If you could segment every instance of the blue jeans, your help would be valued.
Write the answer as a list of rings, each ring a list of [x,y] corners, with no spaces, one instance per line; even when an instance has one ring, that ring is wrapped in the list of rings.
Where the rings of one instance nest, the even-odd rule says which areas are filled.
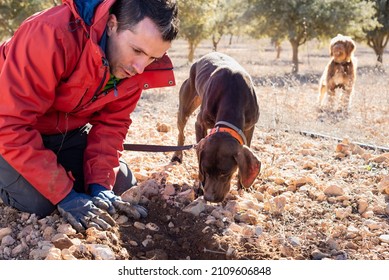
[[[43,196],[28,182],[11,166],[4,159],[0,154],[0,197],[5,204],[24,212],[34,213],[41,217],[44,217],[51,214],[56,208],[50,201]],[[83,165],[83,158],[84,150],[86,146],[88,127],[82,127],[82,128],[68,132],[64,138],[62,134],[52,135],[42,135],[43,142],[46,148],[54,151],[57,155],[57,162],[63,166],[67,171],[71,171],[75,179],[73,189],[78,192],[85,192],[84,184]],[[115,194],[119,195],[137,183],[135,178],[128,167],[124,160],[120,159],[120,167],[113,190]]]

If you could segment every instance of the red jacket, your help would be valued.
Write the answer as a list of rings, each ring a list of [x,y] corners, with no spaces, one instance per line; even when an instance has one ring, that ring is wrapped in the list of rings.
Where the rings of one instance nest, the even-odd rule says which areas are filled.
[[[115,0],[105,0],[96,8],[91,27],[86,25],[77,12],[72,0],[64,0],[64,5],[58,6],[34,15],[25,21],[10,39],[0,46],[0,153],[4,159],[52,203],[56,204],[69,193],[73,185],[73,179],[57,161],[56,155],[52,151],[45,148],[40,134],[52,134],[65,133],[89,123],[93,125],[88,137],[84,158],[85,184],[97,183],[109,188],[113,187],[118,166],[118,157],[131,122],[130,114],[134,109],[140,97],[142,89],[175,85],[171,61],[167,56],[148,66],[142,74],[120,81],[115,95],[112,89],[106,92],[101,92],[110,76],[104,53],[98,44],[105,29],[109,10]]]

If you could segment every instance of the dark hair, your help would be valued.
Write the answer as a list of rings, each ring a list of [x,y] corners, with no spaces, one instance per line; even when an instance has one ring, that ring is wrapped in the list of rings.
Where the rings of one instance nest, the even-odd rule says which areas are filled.
[[[176,0],[118,0],[112,5],[111,13],[115,15],[118,21],[118,31],[129,30],[146,17],[150,18],[156,25],[161,34],[164,41],[172,41],[177,37],[179,20],[178,19],[178,8]]]

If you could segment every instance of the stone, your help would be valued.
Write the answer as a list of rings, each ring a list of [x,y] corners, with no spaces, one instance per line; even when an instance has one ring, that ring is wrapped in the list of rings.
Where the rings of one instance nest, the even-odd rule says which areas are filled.
[[[96,260],[115,260],[115,254],[109,246],[101,244],[89,244],[85,245],[87,246],[89,250]]]
[[[204,199],[203,198],[199,198],[197,199],[188,205],[182,210],[185,212],[191,213],[196,216],[197,216],[206,209],[206,203]]]
[[[332,185],[328,187],[324,190],[324,194],[328,196],[340,196],[344,194],[344,190],[340,187],[336,185]]]
[[[121,194],[121,196],[122,200],[133,204],[138,204],[140,201],[142,195],[142,191],[140,186],[134,186],[132,187]]]
[[[379,238],[380,241],[385,243],[389,243],[389,235],[380,235]]]
[[[64,249],[61,251],[61,255],[64,260],[77,260],[77,258],[73,256],[69,249]]]
[[[8,235],[4,236],[1,240],[1,246],[4,246],[5,247],[13,245],[15,243],[15,239],[10,235]]]
[[[129,219],[128,217],[124,215],[120,215],[116,220],[116,223],[120,225],[127,223]]]
[[[145,227],[150,230],[153,231],[159,231],[159,227],[154,223],[147,223]]]
[[[73,244],[73,243],[68,236],[62,233],[57,233],[59,234],[54,235],[52,239],[51,240],[55,247],[61,250],[66,248],[70,248]]]
[[[72,235],[77,233],[75,229],[69,224],[62,224],[58,226],[57,231],[58,233],[62,233],[68,235]]]
[[[45,259],[46,260],[62,260],[62,257],[61,250],[57,248],[54,248],[50,249]]]
[[[8,228],[1,228],[0,231],[0,242],[3,238],[4,237],[11,234],[12,233],[12,229],[7,227]]]
[[[143,230],[146,228],[146,225],[143,223],[137,221],[135,222],[134,223],[134,227],[138,229]]]
[[[361,215],[362,214],[367,210],[368,206],[369,206],[367,201],[364,199],[359,199],[357,203],[358,203],[358,211]]]

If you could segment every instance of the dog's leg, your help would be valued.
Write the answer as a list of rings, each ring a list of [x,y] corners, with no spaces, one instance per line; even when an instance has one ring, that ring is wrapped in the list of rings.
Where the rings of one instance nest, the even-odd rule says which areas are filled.
[[[201,102],[200,97],[198,96],[192,81],[188,78],[182,85],[180,89],[179,96],[179,107],[177,121],[177,127],[179,132],[178,137],[177,145],[182,146],[185,141],[184,129],[188,120],[190,115],[197,109]],[[176,161],[181,163],[182,161],[183,155],[182,151],[176,151],[173,156],[171,160],[172,162]]]
[[[196,139],[197,143],[207,135],[207,127],[205,125],[204,121],[202,121],[201,116],[200,118],[201,114],[200,112],[197,116],[197,121],[196,119],[195,125]]]
[[[255,126],[253,126],[253,127],[246,131],[245,130],[245,135],[247,142],[247,146],[250,147],[252,138],[255,128]]]
[[[339,109],[339,110],[342,115],[342,117],[347,117],[348,115],[348,111],[350,100],[350,99],[352,92],[353,88],[349,86],[346,86],[342,93],[341,100],[341,105]]]
[[[321,84],[319,91],[319,99],[318,103],[319,105],[319,109],[322,109],[324,104],[323,100],[324,100],[325,95],[327,91],[327,88],[325,84]]]
[[[330,112],[333,112],[335,107],[335,102],[336,96],[335,87],[327,87],[327,91],[328,99],[326,107],[326,110]]]

